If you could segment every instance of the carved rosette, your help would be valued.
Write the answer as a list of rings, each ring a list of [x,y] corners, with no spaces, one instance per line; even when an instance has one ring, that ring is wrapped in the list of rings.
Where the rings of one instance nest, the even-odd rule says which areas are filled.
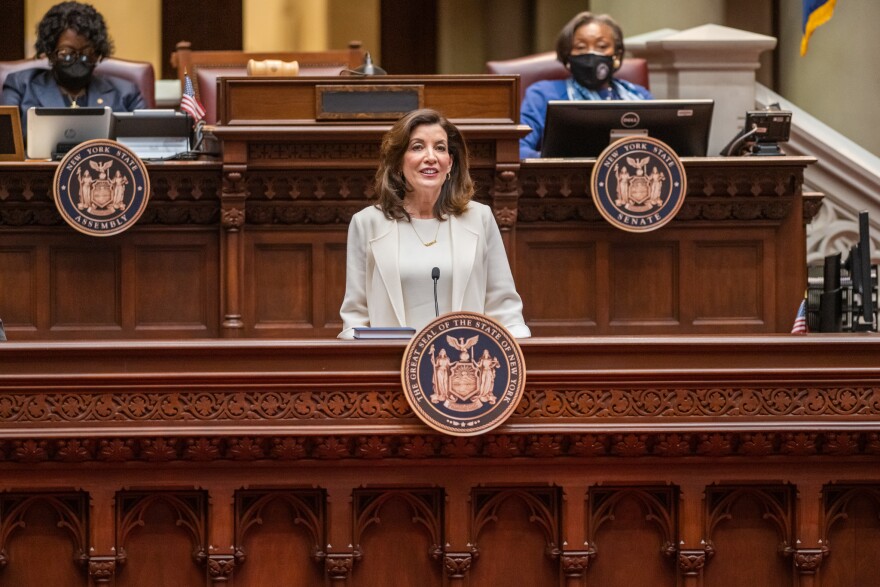
[[[829,549],[824,546],[820,548],[804,549],[795,549],[793,553],[793,559],[795,567],[801,575],[812,575],[817,573],[822,563],[824,558],[829,553]]]
[[[462,579],[466,577],[471,567],[474,557],[471,552],[447,552],[444,556],[443,560],[447,575],[449,579]]]
[[[345,553],[341,554],[328,554],[324,557],[325,571],[331,581],[343,581],[347,580],[353,568],[355,555],[351,553]]]
[[[701,574],[708,558],[706,550],[695,550],[683,549],[678,551],[678,565],[681,576],[697,576]]]
[[[228,230],[239,230],[244,223],[245,216],[244,205],[232,205],[224,204],[222,212],[222,217],[221,221],[224,228]]]
[[[117,556],[90,556],[88,563],[88,573],[94,584],[107,584],[111,582],[115,574],[117,567]]]
[[[236,168],[231,170],[227,169],[224,175],[222,193],[222,199],[221,222],[224,229],[231,231],[239,230],[243,226],[245,219],[245,209],[246,187],[243,175],[243,169]]]
[[[213,583],[223,583],[231,580],[236,563],[235,555],[224,555],[212,554],[208,556],[207,565],[208,573]]]
[[[582,578],[589,567],[590,561],[595,555],[595,551],[591,550],[583,551],[565,551],[561,553],[560,560],[563,574],[568,578]]]
[[[502,230],[510,230],[516,223],[518,214],[517,209],[517,202],[521,192],[518,179],[518,165],[497,165],[492,191],[492,207],[497,223]]]

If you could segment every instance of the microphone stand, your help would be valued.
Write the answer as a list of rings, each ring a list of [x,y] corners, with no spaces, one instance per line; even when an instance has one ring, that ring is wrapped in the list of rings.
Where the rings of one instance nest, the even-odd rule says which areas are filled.
[[[438,296],[437,289],[439,277],[440,272],[438,267],[434,267],[432,270],[432,275],[434,296],[435,306],[435,317],[439,317],[439,313]]]

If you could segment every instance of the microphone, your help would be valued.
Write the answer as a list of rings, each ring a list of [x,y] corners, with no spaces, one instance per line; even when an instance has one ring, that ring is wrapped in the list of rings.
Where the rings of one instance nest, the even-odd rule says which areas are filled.
[[[437,286],[440,275],[440,271],[439,267],[433,267],[432,270],[431,275],[433,282],[433,287],[435,307],[435,317],[439,317],[439,308],[438,301]]]
[[[374,75],[386,75],[387,73],[385,70],[374,63],[369,52],[366,52],[363,64],[354,69],[353,73],[357,75],[363,75],[367,76]]]

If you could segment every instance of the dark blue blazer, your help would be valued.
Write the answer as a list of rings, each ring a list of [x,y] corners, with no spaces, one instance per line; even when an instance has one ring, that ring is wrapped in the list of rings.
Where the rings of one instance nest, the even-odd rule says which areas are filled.
[[[62,93],[50,70],[37,68],[10,73],[6,78],[0,96],[0,105],[19,105],[23,132],[26,136],[26,111],[32,107],[67,107],[71,103]],[[114,77],[94,74],[86,91],[87,99],[86,103],[78,103],[82,106],[99,107],[108,106],[114,111],[130,111],[146,108],[146,103],[137,86],[129,81]]]

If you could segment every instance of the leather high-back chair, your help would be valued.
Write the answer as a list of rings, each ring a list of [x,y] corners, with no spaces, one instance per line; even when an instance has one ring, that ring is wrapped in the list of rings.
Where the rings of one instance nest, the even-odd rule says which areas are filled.
[[[182,41],[177,44],[175,52],[171,56],[171,65],[175,68],[182,88],[185,74],[189,75],[197,98],[206,110],[205,122],[211,125],[218,121],[217,82],[219,77],[247,76],[247,64],[249,60],[262,61],[270,59],[286,62],[297,61],[299,65],[299,76],[336,76],[346,69],[354,69],[364,62],[365,52],[360,41],[351,41],[347,49],[312,52],[288,52],[262,53],[238,51],[193,51],[190,41]]]
[[[130,81],[139,88],[148,108],[155,108],[155,76],[152,64],[148,62],[132,61],[113,58],[101,60],[95,68],[95,72],[104,75],[112,76]],[[42,58],[4,62],[0,62],[0,89],[8,74],[18,71],[35,68],[49,69],[48,59]]]
[[[527,88],[535,82],[543,80],[555,80],[568,78],[571,74],[557,59],[556,52],[553,51],[506,60],[490,61],[486,63],[486,72],[497,74],[520,74],[520,100],[524,96]],[[621,68],[615,73],[615,77],[638,84],[646,88],[649,88],[647,63],[644,58],[624,58]]]

